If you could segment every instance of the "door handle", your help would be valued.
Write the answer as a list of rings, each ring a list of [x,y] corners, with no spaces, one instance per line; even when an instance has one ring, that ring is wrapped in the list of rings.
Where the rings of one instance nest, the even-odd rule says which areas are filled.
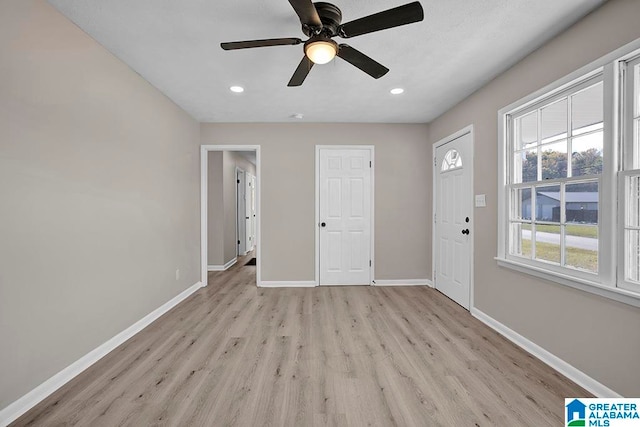
[[[326,223],[325,222],[321,222],[320,225],[320,226],[324,228],[325,226],[326,228]]]
[[[469,229],[464,229],[463,231],[462,229],[462,234],[469,235],[470,233]]]

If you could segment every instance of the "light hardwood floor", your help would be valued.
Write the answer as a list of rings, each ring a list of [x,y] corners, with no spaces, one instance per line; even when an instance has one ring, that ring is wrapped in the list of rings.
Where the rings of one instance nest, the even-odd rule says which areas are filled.
[[[340,287],[263,289],[255,287],[255,267],[244,265],[246,258],[226,272],[210,273],[209,284],[21,417],[14,425],[146,426],[151,425],[208,426],[312,426],[337,425],[364,426],[557,426],[563,423],[564,396],[589,396],[589,393],[495,333],[439,292],[426,287]]]

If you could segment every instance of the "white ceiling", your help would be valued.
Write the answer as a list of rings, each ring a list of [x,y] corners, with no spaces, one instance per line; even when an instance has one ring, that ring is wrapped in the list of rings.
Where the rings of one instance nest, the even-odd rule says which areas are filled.
[[[377,81],[339,58],[326,65],[315,66],[302,87],[292,88],[286,86],[303,55],[303,45],[223,51],[219,42],[268,38],[297,37],[304,39],[297,16],[287,0],[48,0],[60,11],[200,122],[429,122],[605,1],[601,0],[421,0],[425,13],[425,21],[348,39],[348,43],[389,68],[388,74]],[[334,4],[341,8],[344,22],[406,3],[411,0],[335,0]],[[229,91],[231,85],[242,85],[246,91],[238,95]],[[395,87],[404,87],[405,93],[394,97],[388,91]],[[304,115],[302,119],[290,118],[298,112]]]

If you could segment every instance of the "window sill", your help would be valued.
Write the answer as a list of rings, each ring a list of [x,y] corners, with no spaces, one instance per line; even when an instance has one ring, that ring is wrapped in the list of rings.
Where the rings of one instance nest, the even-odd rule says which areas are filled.
[[[559,273],[553,272],[534,266],[522,263],[509,259],[496,257],[497,264],[501,267],[507,268],[567,286],[620,302],[636,307],[640,307],[640,294],[629,291],[619,288],[611,287],[594,282]]]

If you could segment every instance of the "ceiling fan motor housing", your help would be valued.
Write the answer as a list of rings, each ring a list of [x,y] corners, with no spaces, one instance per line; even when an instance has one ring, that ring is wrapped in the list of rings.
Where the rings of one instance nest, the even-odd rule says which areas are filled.
[[[310,37],[315,35],[322,34],[328,37],[335,37],[338,33],[338,28],[342,20],[342,14],[340,9],[336,6],[330,3],[324,2],[316,2],[314,5],[323,25],[323,28],[314,32],[314,29],[303,25],[302,29],[305,34]]]

